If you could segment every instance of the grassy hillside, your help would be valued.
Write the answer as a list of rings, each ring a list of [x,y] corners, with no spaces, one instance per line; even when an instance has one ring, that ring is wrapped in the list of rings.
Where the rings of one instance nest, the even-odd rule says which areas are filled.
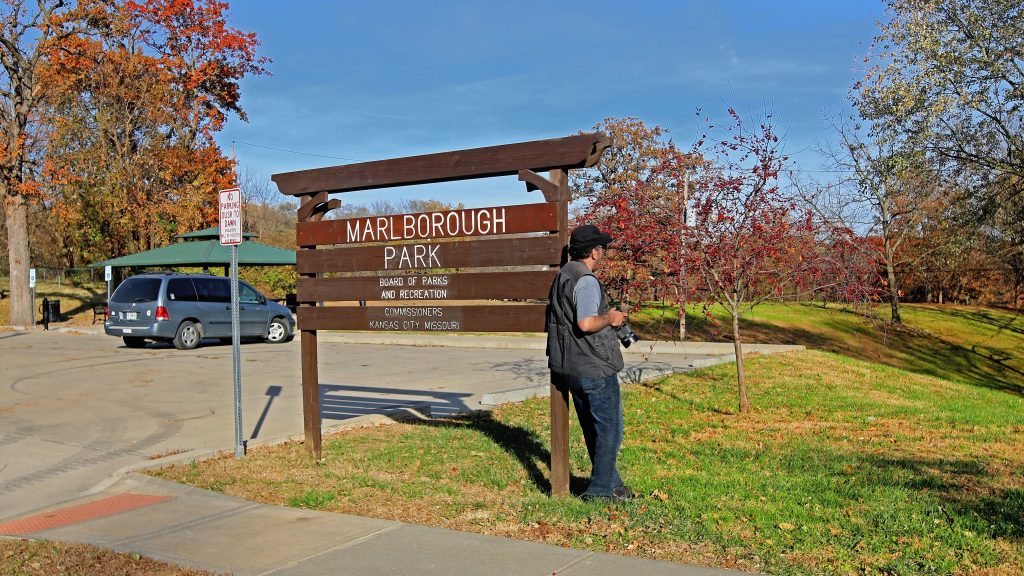
[[[1024,394],[1024,317],[1019,312],[979,307],[924,305],[903,305],[904,326],[873,320],[834,305],[766,303],[758,307],[741,322],[741,337],[747,342],[798,344],[953,381]],[[654,307],[632,315],[631,321],[642,336],[654,339],[678,339],[678,315],[674,309]],[[728,318],[723,309],[715,309],[715,315],[721,321],[718,333],[698,311],[687,311],[688,340],[725,340],[723,332],[728,332]]]

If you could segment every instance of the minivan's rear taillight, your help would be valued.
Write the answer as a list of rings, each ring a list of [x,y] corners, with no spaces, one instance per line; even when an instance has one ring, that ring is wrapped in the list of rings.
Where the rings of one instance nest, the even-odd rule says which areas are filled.
[[[105,317],[108,319],[112,318],[111,317],[111,312],[109,306],[107,307],[105,307]]]
[[[156,310],[156,320],[171,320],[167,310],[165,306],[158,306]]]

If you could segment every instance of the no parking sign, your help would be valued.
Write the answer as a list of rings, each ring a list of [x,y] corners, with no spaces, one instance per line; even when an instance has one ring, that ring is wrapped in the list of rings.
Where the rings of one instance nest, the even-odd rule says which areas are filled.
[[[220,191],[219,196],[219,219],[220,241],[221,245],[236,245],[242,242],[242,226],[241,193],[237,187]]]

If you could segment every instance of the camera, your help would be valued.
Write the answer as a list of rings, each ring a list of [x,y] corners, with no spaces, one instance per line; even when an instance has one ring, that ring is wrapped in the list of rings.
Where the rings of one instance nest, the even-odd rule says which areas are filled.
[[[623,323],[623,324],[615,328],[616,335],[624,348],[629,348],[634,343],[639,341],[640,339],[627,323]]]

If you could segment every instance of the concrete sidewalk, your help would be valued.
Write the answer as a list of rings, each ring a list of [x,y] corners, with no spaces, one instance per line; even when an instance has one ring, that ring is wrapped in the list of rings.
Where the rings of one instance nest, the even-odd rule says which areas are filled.
[[[736,574],[740,572],[645,560],[361,517],[259,504],[142,475],[136,469],[205,457],[195,453],[132,465],[97,486],[90,494],[60,503],[39,503],[37,508],[0,524],[0,534],[79,542],[140,554],[181,565],[240,575],[399,574],[445,575],[450,574],[518,574],[531,575],[572,574],[599,576],[616,574],[702,576]],[[624,374],[624,380],[637,381],[661,375],[656,366],[663,363],[669,372],[732,361],[732,345],[639,342],[628,351],[627,364],[643,367]],[[544,349],[542,336],[439,336],[368,333],[321,333],[321,342],[443,347]],[[547,386],[531,386],[490,395],[492,403],[547,393]],[[385,416],[371,415],[345,421],[340,427],[357,426],[366,422],[388,420]],[[754,352],[770,353],[803,347],[750,347]]]
[[[130,472],[87,502],[79,502],[19,520],[24,529],[45,528],[30,534],[33,538],[81,542],[142,555],[180,565],[239,575],[267,575],[308,576],[330,574],[375,575],[506,575],[655,576],[724,576],[740,572],[631,558],[489,536],[346,515],[258,504]],[[65,517],[82,521],[58,525]]]

